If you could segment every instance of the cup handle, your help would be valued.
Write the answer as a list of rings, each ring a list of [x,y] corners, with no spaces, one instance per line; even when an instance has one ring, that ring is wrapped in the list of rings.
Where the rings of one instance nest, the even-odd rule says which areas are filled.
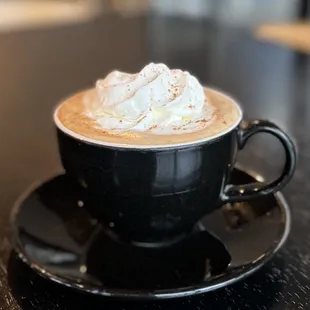
[[[229,184],[225,186],[221,197],[222,203],[228,203],[256,199],[262,196],[271,194],[277,192],[286,185],[291,178],[294,172],[296,164],[296,150],[294,144],[287,134],[283,132],[280,128],[273,123],[265,120],[255,120],[253,121],[245,122],[242,127],[238,131],[238,146],[241,150],[245,145],[249,138],[256,134],[261,132],[268,133],[278,138],[284,147],[286,158],[282,174],[279,178],[269,184],[259,183],[260,182],[241,185],[233,185]]]

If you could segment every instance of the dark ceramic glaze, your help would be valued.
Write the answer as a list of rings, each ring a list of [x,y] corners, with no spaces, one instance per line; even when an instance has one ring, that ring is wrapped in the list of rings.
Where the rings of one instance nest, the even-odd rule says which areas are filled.
[[[272,195],[247,203],[227,204],[205,216],[188,236],[170,246],[150,248],[134,246],[111,239],[93,217],[89,214],[86,190],[65,175],[60,175],[36,188],[27,191],[17,204],[12,217],[13,245],[22,260],[44,277],[65,285],[82,291],[105,296],[138,299],[168,298],[186,296],[211,291],[230,284],[247,276],[259,268],[277,252],[287,238],[291,221],[289,208],[280,194]],[[234,185],[255,181],[252,177],[238,170],[234,170],[231,180]]]
[[[288,182],[294,172],[296,156],[294,146],[289,137],[275,125],[267,121],[252,121],[241,128],[235,128],[218,138],[195,144],[162,148],[153,148],[137,149],[122,147],[113,147],[90,143],[73,137],[58,129],[59,149],[63,165],[69,177],[78,182],[87,189],[89,212],[102,223],[107,230],[116,238],[146,245],[168,243],[181,238],[191,232],[197,221],[207,214],[215,210],[220,204],[235,201],[244,201],[276,192]],[[286,153],[286,163],[281,177],[271,184],[267,185],[257,183],[239,186],[228,185],[230,173],[234,165],[237,150],[243,147],[248,139],[253,135],[260,132],[267,132],[277,137],[283,145]]]

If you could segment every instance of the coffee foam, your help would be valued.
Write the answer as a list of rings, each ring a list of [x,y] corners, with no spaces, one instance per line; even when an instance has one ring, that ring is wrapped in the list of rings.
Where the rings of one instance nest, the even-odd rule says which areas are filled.
[[[242,116],[242,112],[238,104],[230,97],[218,91],[208,88],[204,88],[205,94],[208,99],[208,104],[214,108],[213,118],[200,121],[200,129],[193,132],[181,132],[177,130],[169,134],[160,134],[150,131],[109,131],[105,130],[92,118],[87,114],[85,106],[91,104],[94,100],[96,93],[94,89],[87,90],[76,94],[62,102],[56,110],[54,114],[54,120],[58,128],[69,135],[77,139],[96,144],[117,147],[148,149],[153,148],[165,148],[175,146],[181,146],[204,142],[217,138],[232,130],[240,123]]]

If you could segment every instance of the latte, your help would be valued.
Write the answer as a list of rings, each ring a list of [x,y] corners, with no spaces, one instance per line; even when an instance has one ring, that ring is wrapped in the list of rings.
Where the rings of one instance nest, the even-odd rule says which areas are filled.
[[[104,80],[97,81],[96,87],[76,94],[61,103],[55,112],[54,116],[57,126],[63,131],[79,139],[99,144],[132,147],[153,147],[186,144],[207,140],[225,133],[237,125],[240,121],[242,112],[234,100],[219,92],[211,89],[202,87],[198,80],[187,72],[179,70],[171,70],[163,64],[149,64],[138,74],[129,74],[113,70]]]

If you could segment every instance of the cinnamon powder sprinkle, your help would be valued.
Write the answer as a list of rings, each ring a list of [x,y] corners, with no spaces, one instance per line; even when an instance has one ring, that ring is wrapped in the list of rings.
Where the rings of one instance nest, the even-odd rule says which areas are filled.
[[[154,129],[158,127],[157,125],[154,125],[150,127],[149,130],[150,130]]]

